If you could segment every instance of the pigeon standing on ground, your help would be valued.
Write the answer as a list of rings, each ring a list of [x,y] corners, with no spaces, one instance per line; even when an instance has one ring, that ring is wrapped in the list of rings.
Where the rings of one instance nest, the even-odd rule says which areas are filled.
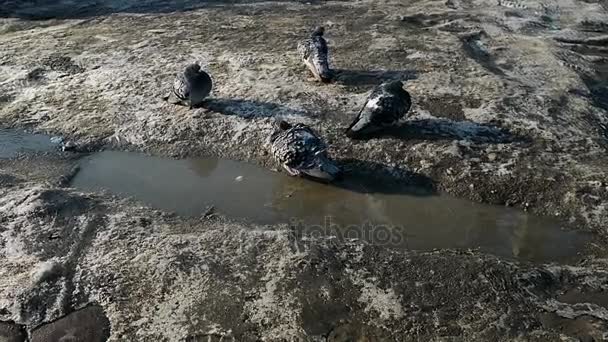
[[[304,63],[313,74],[317,80],[324,82],[329,82],[332,77],[328,62],[328,50],[326,41],[323,37],[324,31],[324,27],[317,27],[310,38],[298,43],[298,51]]]
[[[209,75],[204,71],[200,70],[200,65],[196,64],[192,64],[187,66],[184,72],[178,74],[174,80],[172,92],[169,97],[169,102],[174,103],[179,103],[190,106],[190,109],[201,105],[204,100],[209,94],[212,88],[212,81]]]
[[[403,84],[400,80],[383,83],[376,87],[368,97],[365,104],[346,131],[346,135],[351,138],[360,138],[368,134],[376,132],[395,124],[406,115],[411,106],[411,98],[409,93],[403,89]]]
[[[300,123],[292,125],[284,121],[278,121],[275,130],[270,137],[269,141],[271,145],[271,152],[276,161],[292,176],[308,176],[319,180],[328,181],[332,181],[341,175],[341,171],[334,161],[330,160],[327,154],[327,147],[311,128],[304,124]]]

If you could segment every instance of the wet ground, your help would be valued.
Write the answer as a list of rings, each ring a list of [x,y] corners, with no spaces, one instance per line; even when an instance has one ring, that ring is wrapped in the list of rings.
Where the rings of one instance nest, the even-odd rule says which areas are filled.
[[[79,171],[72,180],[70,186],[87,191],[108,191],[116,195],[128,196],[159,209],[187,216],[202,216],[214,213],[248,222],[271,225],[290,224],[295,234],[319,236],[333,236],[342,241],[349,239],[360,239],[377,245],[402,249],[427,250],[438,248],[479,248],[483,251],[502,256],[543,262],[573,260],[583,252],[592,235],[579,231],[565,230],[565,224],[556,219],[540,217],[512,208],[479,204],[434,193],[428,189],[385,183],[364,178],[350,177],[334,184],[323,184],[266,170],[251,164],[214,158],[181,160],[148,156],[136,153],[107,151],[87,157],[81,162]]]

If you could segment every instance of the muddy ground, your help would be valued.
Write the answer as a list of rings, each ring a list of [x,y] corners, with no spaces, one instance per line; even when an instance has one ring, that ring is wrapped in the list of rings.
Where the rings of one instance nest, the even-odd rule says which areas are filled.
[[[58,134],[76,143],[76,152],[89,152],[105,148],[130,149],[177,157],[211,155],[253,162],[269,168],[276,168],[264,146],[274,117],[310,123],[330,143],[332,155],[350,172],[432,185],[439,190],[478,201],[519,207],[539,214],[558,216],[575,228],[595,232],[602,250],[608,233],[608,178],[606,170],[608,140],[608,6],[602,1],[377,1],[269,2],[123,1],[4,1],[0,3],[0,125]],[[99,321],[99,340],[105,340],[102,315],[109,320],[111,341],[206,341],[209,336],[231,340],[348,340],[349,335],[360,340],[525,340],[554,341],[560,338],[602,339],[608,320],[608,308],[597,304],[568,304],[560,295],[574,291],[590,298],[608,290],[606,261],[590,253],[576,265],[532,265],[510,262],[474,252],[443,251],[402,253],[354,242],[309,241],[303,249],[285,227],[260,227],[236,223],[227,218],[193,220],[172,216],[101,194],[83,194],[64,187],[79,153],[54,153],[0,161],[0,315],[0,329],[26,333],[32,341],[44,339],[46,323],[83,312]],[[415,102],[407,122],[383,136],[367,141],[352,142],[341,134],[375,84],[386,79],[403,79]],[[213,78],[216,86],[206,107],[192,111],[162,101],[176,72],[192,61],[199,61]],[[336,81],[327,85],[315,84],[297,58],[295,44],[317,24],[325,25]]]

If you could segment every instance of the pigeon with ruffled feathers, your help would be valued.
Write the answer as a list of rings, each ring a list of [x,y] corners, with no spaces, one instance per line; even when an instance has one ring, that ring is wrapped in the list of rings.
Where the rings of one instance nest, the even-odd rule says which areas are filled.
[[[304,124],[300,123],[293,125],[281,120],[275,124],[275,129],[269,139],[271,146],[271,152],[276,161],[292,176],[306,176],[325,181],[332,181],[341,175],[341,169],[328,157],[327,150],[327,146],[311,128]]]
[[[383,83],[376,87],[368,97],[365,104],[346,131],[346,135],[351,138],[362,138],[371,133],[375,133],[395,124],[405,116],[411,106],[411,98],[409,93],[403,89],[403,84],[400,80]]]
[[[322,82],[328,82],[331,80],[332,76],[328,61],[329,56],[327,44],[323,36],[324,34],[324,27],[317,27],[309,38],[298,43],[298,52],[304,63],[314,76],[318,80]]]
[[[174,80],[172,92],[169,96],[169,102],[178,104],[188,105],[191,109],[200,106],[211,91],[212,87],[212,80],[206,72],[201,70],[200,64],[192,64],[187,66],[183,72],[178,74]]]

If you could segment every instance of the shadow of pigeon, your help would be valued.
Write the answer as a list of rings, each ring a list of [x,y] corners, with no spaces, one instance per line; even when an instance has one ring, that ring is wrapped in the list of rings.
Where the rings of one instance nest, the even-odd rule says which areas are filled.
[[[395,80],[399,80],[403,81],[412,80],[417,78],[417,72],[414,70],[358,70],[338,69],[334,69],[333,81],[339,84],[355,87],[361,87],[375,85],[388,81]]]
[[[446,119],[431,118],[427,119],[417,119],[409,120],[393,127],[388,127],[382,131],[362,137],[365,139],[373,138],[390,137],[406,140],[464,140],[479,143],[491,143],[495,144],[506,143],[510,143],[518,141],[526,141],[526,138],[514,135],[507,130],[496,126],[486,124],[482,124],[471,121],[457,121]]]
[[[460,38],[463,50],[465,51],[466,55],[477,62],[477,63],[490,72],[496,75],[506,77],[506,75],[501,68],[497,65],[494,57],[484,45],[483,38],[487,36],[483,31],[479,33],[471,35],[466,35]]]
[[[261,101],[241,99],[212,98],[205,101],[203,107],[215,112],[221,113],[225,115],[233,115],[245,118],[266,117],[279,117],[302,116],[306,116],[306,112],[274,103]]]

